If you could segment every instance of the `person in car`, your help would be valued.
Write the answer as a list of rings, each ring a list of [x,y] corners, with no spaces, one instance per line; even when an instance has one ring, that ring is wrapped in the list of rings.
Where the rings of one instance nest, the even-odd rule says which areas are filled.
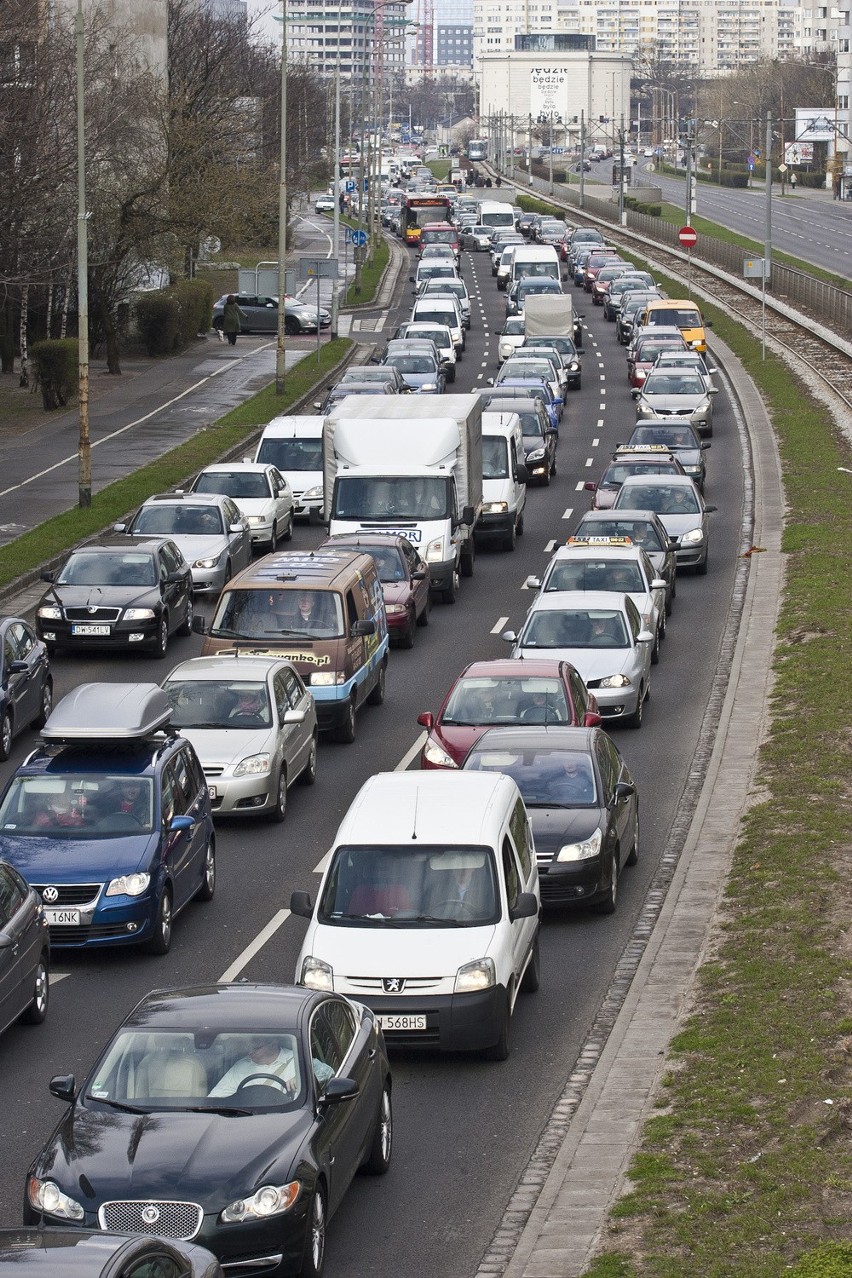
[[[237,1092],[241,1083],[254,1075],[261,1075],[255,1080],[260,1085],[271,1082],[270,1075],[280,1082],[281,1090],[292,1093],[297,1089],[297,1074],[294,1054],[290,1048],[282,1047],[281,1042],[272,1035],[253,1036],[249,1041],[249,1052],[235,1063],[210,1090],[209,1097],[232,1096]]]
[[[35,814],[32,825],[37,828],[59,827],[64,828],[79,828],[85,824],[85,815],[81,806],[74,802],[72,795],[67,789],[48,795],[44,808]]]

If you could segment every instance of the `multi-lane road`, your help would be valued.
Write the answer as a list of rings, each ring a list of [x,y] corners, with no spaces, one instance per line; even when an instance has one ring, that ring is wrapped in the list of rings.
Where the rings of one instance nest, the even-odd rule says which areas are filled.
[[[396,1148],[388,1177],[358,1180],[330,1229],[326,1271],[330,1278],[397,1278],[416,1267],[434,1278],[460,1278],[473,1273],[573,1064],[629,939],[688,777],[728,610],[739,544],[743,492],[741,447],[735,417],[724,390],[716,401],[715,431],[708,459],[707,499],[716,504],[707,577],[682,576],[642,730],[616,733],[640,789],[642,832],[639,863],[622,877],[618,913],[609,919],[584,913],[548,915],[542,935],[542,988],[517,1004],[510,1061],[498,1066],[472,1057],[394,1056]],[[418,711],[436,708],[451,679],[468,660],[507,655],[499,632],[520,622],[531,597],[522,587],[527,575],[541,570],[553,545],[566,537],[590,500],[581,483],[602,471],[613,445],[626,438],[634,418],[623,351],[598,309],[588,301],[583,387],[570,395],[560,434],[558,476],[548,488],[529,492],[525,534],[514,553],[482,552],[454,607],[436,606],[411,651],[392,651],[384,706],[363,710],[354,746],[322,744],[316,787],[292,791],[285,825],[221,824],[218,830],[218,887],[211,905],[190,908],[176,923],[173,948],[164,960],[126,952],[70,957],[57,952],[49,1020],[39,1029],[13,1028],[0,1043],[0,1093],[4,1098],[3,1159],[0,1168],[0,1225],[18,1224],[25,1169],[63,1109],[46,1091],[53,1073],[84,1073],[107,1036],[134,1001],[152,987],[218,980],[292,980],[304,924],[285,912],[292,888],[316,889],[318,867],[333,839],[336,826],[362,780],[375,771],[408,766],[416,752]],[[496,338],[505,306],[493,283],[488,255],[465,255],[464,274],[473,298],[473,326],[453,390],[469,391],[496,374]],[[119,656],[59,657],[53,663],[58,697],[83,680],[162,680],[171,664],[199,652],[196,636],[175,641],[165,662]],[[323,530],[301,527],[294,533],[293,548],[316,546]],[[3,782],[33,742],[25,736],[0,774]]]

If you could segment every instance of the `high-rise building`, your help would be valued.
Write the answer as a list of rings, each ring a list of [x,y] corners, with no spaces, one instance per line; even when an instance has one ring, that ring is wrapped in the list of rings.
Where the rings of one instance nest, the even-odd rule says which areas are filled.
[[[288,52],[294,58],[301,59],[308,66],[323,73],[333,74],[338,68],[343,77],[375,79],[380,72],[385,78],[404,69],[404,33],[409,22],[405,3],[380,3],[374,0],[310,0],[288,0],[287,9]]]
[[[238,22],[247,27],[248,16],[245,0],[199,0],[200,8],[213,16],[224,20]]]

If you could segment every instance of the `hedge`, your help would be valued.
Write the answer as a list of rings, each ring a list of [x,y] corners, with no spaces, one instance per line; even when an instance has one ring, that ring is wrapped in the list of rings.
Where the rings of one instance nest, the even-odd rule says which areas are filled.
[[[209,281],[199,279],[179,281],[165,290],[140,295],[136,302],[136,323],[148,356],[166,355],[187,348],[199,333],[207,332],[211,328],[214,291]]]
[[[40,389],[44,408],[49,411],[66,405],[76,388],[79,374],[79,348],[77,339],[47,339],[33,344],[30,351],[34,366],[37,383]]]

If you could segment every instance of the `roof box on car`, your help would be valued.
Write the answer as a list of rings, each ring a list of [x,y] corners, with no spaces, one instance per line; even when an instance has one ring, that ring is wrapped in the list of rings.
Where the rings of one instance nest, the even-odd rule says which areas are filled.
[[[150,683],[89,683],[81,685],[62,699],[50,715],[41,732],[42,739],[50,743],[109,742],[113,743],[141,741],[166,728],[171,718],[172,708],[165,693],[158,685]]]

